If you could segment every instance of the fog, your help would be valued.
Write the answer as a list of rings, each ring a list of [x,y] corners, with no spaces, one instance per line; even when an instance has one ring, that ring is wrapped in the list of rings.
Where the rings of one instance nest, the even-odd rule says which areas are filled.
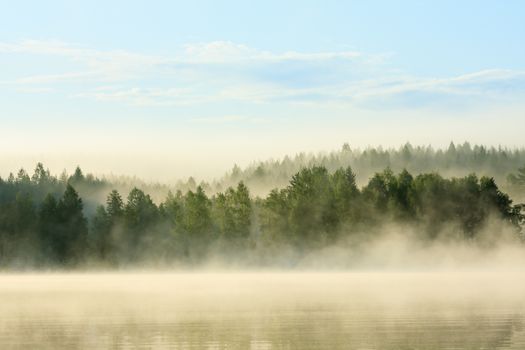
[[[252,124],[235,121],[231,123],[197,123],[191,118],[177,127],[167,122],[172,117],[159,120],[155,123],[149,122],[154,116],[145,116],[143,121],[138,118],[130,118],[125,121],[107,123],[102,121],[92,122],[92,116],[85,121],[71,125],[59,119],[43,118],[33,120],[22,127],[16,125],[16,118],[4,126],[0,146],[4,150],[0,156],[0,176],[6,177],[11,169],[25,168],[30,169],[38,162],[43,162],[56,174],[66,169],[71,173],[78,164],[99,176],[112,174],[137,176],[148,181],[169,183],[192,176],[209,182],[220,177],[235,164],[245,168],[253,162],[263,162],[269,159],[279,159],[301,153],[329,152],[338,148],[344,143],[349,143],[353,149],[365,149],[369,147],[397,148],[408,141],[418,145],[446,149],[451,141],[460,144],[466,141],[491,147],[505,146],[511,148],[523,147],[522,131],[525,127],[523,109],[506,106],[494,109],[474,108],[467,117],[464,110],[443,112],[432,109],[398,111],[389,109],[380,111],[353,110],[347,105],[338,107],[336,116],[331,111],[313,109],[309,104],[306,110],[310,116],[287,116],[262,118],[265,122]],[[103,118],[111,121],[111,114]],[[324,116],[322,120],[318,121],[319,116]]]
[[[520,265],[525,217],[520,199],[525,193],[524,170],[514,164],[525,160],[525,152],[520,149],[498,149],[469,144],[451,145],[445,150],[405,145],[397,149],[352,150],[348,144],[330,154],[302,155],[280,161],[271,161],[245,169],[235,168],[220,181],[212,184],[197,184],[193,178],[174,187],[144,182],[136,178],[96,178],[78,168],[70,175],[65,172],[56,177],[39,162],[32,175],[23,169],[0,181],[0,268],[5,269],[129,269],[149,267],[168,268],[211,268],[370,269],[407,269],[473,266],[490,262],[511,267]],[[262,197],[252,194],[251,189],[259,183],[270,185],[282,182],[285,177],[287,182]],[[471,170],[490,176],[479,176],[473,173],[458,177],[445,174],[452,172],[466,172]],[[506,184],[500,188],[498,180],[489,174],[493,172]],[[366,183],[358,184],[363,176],[369,176]],[[443,176],[432,169],[443,169]]]
[[[389,169],[377,174],[359,190],[350,169],[329,172],[323,167],[305,168],[293,176],[288,186],[263,198],[251,197],[244,184],[208,198],[202,188],[170,196],[158,205],[140,189],[132,189],[127,201],[111,191],[105,206],[97,209],[88,221],[84,216],[85,208],[73,185],[93,201],[105,202],[92,190],[108,184],[78,172],[60,181],[39,167],[31,179],[26,173],[2,184],[5,191],[0,248],[3,260],[0,275],[0,346],[4,349],[140,348],[157,349],[423,349],[522,349],[525,345],[525,272],[525,246],[523,242],[521,206],[515,206],[490,178],[465,177],[450,180],[431,173],[413,177],[407,172],[395,174]],[[40,198],[51,188],[56,197]]]
[[[385,272],[221,272],[163,273],[151,272],[106,273],[0,274],[0,343],[4,349],[16,349],[21,347],[45,349],[96,348],[135,348],[268,349],[273,348],[328,349],[398,349],[402,348],[433,349],[481,348],[500,349],[521,349],[525,343],[523,327],[525,280],[522,272]]]
[[[215,181],[203,182],[192,178],[169,184],[150,182],[131,176],[94,176],[79,169],[54,175],[40,162],[32,174],[22,169],[0,180],[0,347],[7,349],[31,348],[50,349],[92,348],[237,349],[521,349],[525,346],[525,288],[524,199],[524,149],[491,148],[465,143],[441,149],[406,144],[394,149],[370,148],[353,150],[347,143],[334,152],[297,155],[234,168]]]

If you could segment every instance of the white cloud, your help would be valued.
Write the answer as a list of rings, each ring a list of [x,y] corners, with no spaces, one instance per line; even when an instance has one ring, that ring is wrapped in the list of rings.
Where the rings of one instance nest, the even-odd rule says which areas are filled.
[[[281,86],[262,82],[247,83],[243,82],[212,84],[206,87],[186,88],[126,88],[114,89],[107,87],[75,95],[75,97],[93,98],[100,101],[124,102],[132,105],[143,106],[169,106],[202,104],[221,101],[235,101],[255,103],[265,103],[279,101],[296,104],[313,104],[334,102],[355,103],[359,104],[364,101],[370,103],[379,102],[374,108],[380,108],[380,102],[385,98],[394,99],[401,94],[412,93],[417,93],[449,95],[460,98],[473,97],[481,98],[500,97],[498,93],[499,83],[504,85],[510,80],[523,78],[523,72],[507,73],[503,75],[493,74],[490,79],[487,74],[479,73],[439,79],[435,78],[417,78],[408,76],[398,77],[369,79],[345,82],[341,84],[329,84],[311,88]]]
[[[16,89],[17,92],[28,93],[50,93],[56,91],[52,88],[46,87],[20,87]]]
[[[93,91],[70,95],[74,98],[91,98],[98,101],[111,102],[124,102],[131,105],[138,106],[167,106],[184,105],[198,103],[202,103],[210,99],[188,88],[137,88],[139,87],[119,89],[119,88],[106,87],[94,89]]]
[[[444,78],[422,78],[407,76],[378,79],[359,81],[347,87],[344,92],[344,95],[356,99],[364,99],[383,96],[394,96],[400,94],[411,92],[416,92],[433,94],[447,94],[457,96],[477,96],[481,98],[486,98],[495,97],[502,98],[501,94],[505,92],[510,84],[518,89],[525,89],[525,72],[499,69],[492,69],[456,76]]]
[[[403,94],[417,93],[431,95],[484,98],[503,95],[512,98],[509,90],[525,91],[525,71],[498,69],[485,70],[451,77],[418,77],[385,68],[384,62],[389,56],[384,54],[373,55],[355,51],[325,52],[270,52],[227,41],[219,41],[186,45],[180,52],[169,57],[143,54],[119,50],[97,50],[59,41],[46,41],[26,40],[14,43],[0,43],[0,54],[45,55],[67,60],[77,66],[76,71],[50,73],[44,71],[40,74],[19,77],[2,85],[11,84],[19,91],[22,87],[29,86],[35,91],[60,90],[60,84],[69,83],[66,96],[142,106],[170,106],[200,104],[221,101],[239,101],[257,103],[284,101],[288,103],[309,103],[313,104],[339,102],[359,104],[364,101],[380,106],[385,98],[394,99]]]
[[[258,124],[259,123],[265,123],[268,121],[262,118],[252,117],[238,115],[228,115],[224,116],[216,117],[211,117],[193,118],[194,122],[202,123],[215,124],[219,124],[236,123],[241,122],[254,123]]]
[[[258,50],[247,46],[226,41],[214,41],[214,42],[186,45],[184,51],[185,55],[176,61],[191,63],[232,63],[246,61],[260,61],[264,62],[289,61],[317,61],[337,59],[344,59],[349,60],[366,57],[363,53],[355,51],[331,52],[309,53],[303,53],[291,51],[278,54],[267,51]]]
[[[15,43],[0,43],[0,52],[5,53],[15,53],[40,54],[70,56],[83,56],[90,51],[88,50],[79,48],[74,46],[74,45],[55,40],[44,41],[36,40],[23,40]]]
[[[525,78],[525,71],[520,71],[505,69],[488,69],[472,73],[461,75],[451,80],[454,82],[461,82],[459,83],[475,81],[473,82],[488,81],[486,82],[495,81],[506,80],[518,78]]]
[[[229,63],[247,60],[259,59],[263,56],[271,54],[256,50],[240,44],[236,44],[226,41],[214,41],[216,42],[194,44],[186,45],[184,49],[184,55],[174,61],[176,62],[193,63]]]
[[[268,62],[291,61],[319,61],[335,59],[351,60],[365,57],[362,53],[351,51],[310,53],[288,52],[278,54],[255,49],[244,45],[223,41],[186,45],[181,53],[170,57],[140,54],[121,50],[104,51],[91,49],[59,41],[24,40],[16,43],[0,43],[0,53],[42,55],[65,57],[84,66],[85,71],[69,73],[53,74],[44,74],[20,78],[16,81],[20,83],[47,82],[57,82],[67,80],[77,79],[82,81],[86,78],[97,78],[103,80],[123,80],[135,78],[150,72],[158,74],[163,66],[215,64],[233,64],[241,62]]]
[[[84,72],[74,72],[57,74],[39,75],[35,75],[16,79],[15,82],[19,84],[34,84],[51,83],[73,81],[95,79],[99,77],[98,73],[94,71],[91,72],[88,71]]]
[[[80,46],[59,41],[47,41],[26,40],[15,43],[0,43],[0,53],[9,54],[43,55],[48,56],[54,56],[67,59],[79,65],[81,70],[77,72],[69,72],[53,74],[44,73],[39,75],[21,77],[14,82],[20,84],[47,83],[55,83],[67,81],[76,81],[80,82],[89,81],[106,81],[127,80],[140,77],[154,66],[162,64],[165,60],[160,57],[149,55],[145,55],[119,50],[114,50],[106,51],[84,48]]]

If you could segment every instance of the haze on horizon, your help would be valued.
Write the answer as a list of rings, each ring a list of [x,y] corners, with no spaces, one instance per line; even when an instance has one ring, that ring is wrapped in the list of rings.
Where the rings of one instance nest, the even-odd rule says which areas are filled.
[[[235,164],[245,165],[258,160],[304,152],[338,150],[345,141],[353,147],[379,146],[397,147],[406,142],[444,147],[451,141],[523,148],[525,124],[525,24],[522,19],[525,7],[521,1],[492,2],[484,1],[421,3],[415,1],[358,3],[300,1],[246,3],[241,1],[147,2],[83,2],[51,1],[44,3],[22,1],[3,5],[0,15],[0,94],[2,130],[0,162],[0,176],[21,167],[31,170],[40,160],[56,174],[65,168],[71,172],[76,165],[96,174],[123,174],[163,181],[190,176],[205,178],[220,176]]]

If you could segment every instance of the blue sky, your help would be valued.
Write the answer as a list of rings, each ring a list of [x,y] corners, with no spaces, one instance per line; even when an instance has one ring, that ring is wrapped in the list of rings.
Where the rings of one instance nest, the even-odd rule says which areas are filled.
[[[4,151],[0,157],[2,167],[32,166],[32,161],[43,160],[57,170],[80,164],[98,173],[131,173],[146,177],[165,179],[191,175],[216,176],[233,164],[302,151],[331,150],[346,141],[356,147],[382,144],[389,147],[408,141],[419,144],[446,145],[450,140],[479,142],[495,145],[524,146],[525,120],[525,3],[521,1],[475,1],[158,1],[0,1],[0,116],[4,132],[0,144]]]

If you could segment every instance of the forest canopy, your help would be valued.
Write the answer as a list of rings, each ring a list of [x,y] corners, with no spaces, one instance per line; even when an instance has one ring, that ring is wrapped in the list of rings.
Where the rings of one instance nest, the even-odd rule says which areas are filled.
[[[68,267],[88,265],[111,267],[149,263],[168,264],[200,264],[213,252],[224,257],[251,256],[256,261],[271,262],[271,252],[286,248],[304,252],[336,244],[358,237],[365,239],[372,237],[386,225],[393,223],[416,228],[419,239],[431,242],[444,236],[463,241],[475,241],[488,223],[495,220],[512,229],[518,241],[522,239],[522,228],[524,224],[523,205],[513,203],[509,195],[501,191],[493,177],[470,175],[455,177],[444,177],[436,172],[413,174],[406,169],[395,172],[390,166],[374,173],[363,186],[359,186],[355,171],[349,166],[331,170],[324,165],[313,165],[300,168],[283,187],[274,189],[262,197],[252,195],[249,188],[242,180],[222,191],[209,194],[203,186],[167,193],[164,199],[157,201],[142,189],[135,187],[125,194],[115,189],[107,191],[104,199],[98,201],[94,194],[111,187],[111,183],[83,173],[78,167],[73,175],[53,176],[40,162],[31,176],[23,170],[0,181],[0,265],[4,267]],[[523,169],[508,177],[518,187],[522,185]],[[89,198],[91,210],[87,210],[82,194]]]

